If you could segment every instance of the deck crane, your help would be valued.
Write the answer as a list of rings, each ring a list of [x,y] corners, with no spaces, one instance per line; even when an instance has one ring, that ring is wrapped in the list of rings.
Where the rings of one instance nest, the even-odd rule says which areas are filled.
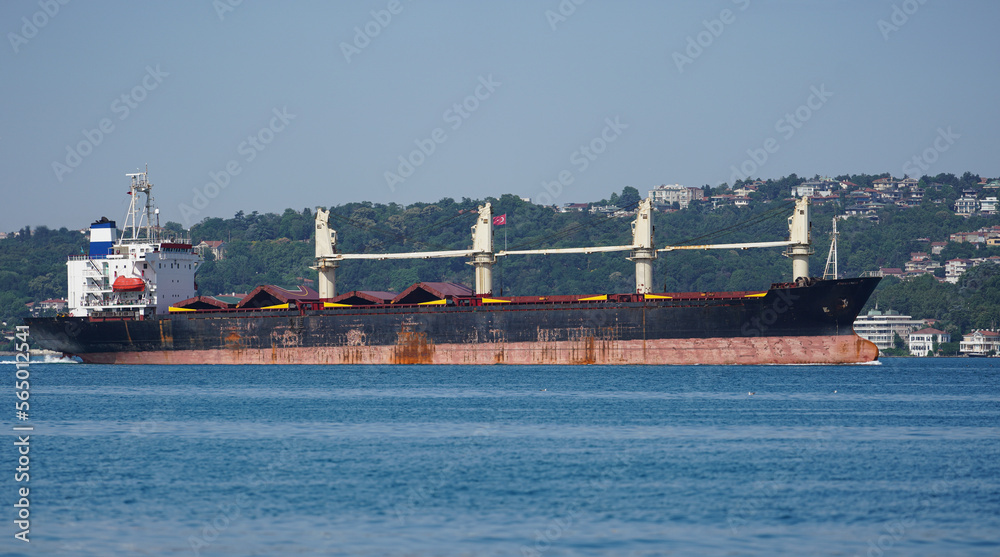
[[[809,276],[808,258],[814,251],[811,246],[808,197],[796,201],[793,215],[788,218],[789,240],[785,241],[669,246],[657,249],[653,240],[652,208],[650,198],[639,203],[632,226],[632,243],[628,245],[494,251],[492,208],[489,202],[479,207],[476,222],[472,227],[472,249],[378,254],[352,254],[338,253],[336,242],[336,232],[328,227],[329,212],[319,208],[316,212],[316,265],[311,268],[319,271],[319,293],[321,298],[328,299],[336,296],[335,273],[341,262],[347,260],[423,259],[453,257],[467,257],[475,269],[475,294],[480,295],[492,295],[492,266],[498,257],[526,255],[584,254],[629,251],[629,259],[636,264],[636,293],[643,294],[651,292],[652,278],[652,264],[659,252],[711,249],[741,249],[775,247],[787,247],[785,255],[792,259],[793,280]]]

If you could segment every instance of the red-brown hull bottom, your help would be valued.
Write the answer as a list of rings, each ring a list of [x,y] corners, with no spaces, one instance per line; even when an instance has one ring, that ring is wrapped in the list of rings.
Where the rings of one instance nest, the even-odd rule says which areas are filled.
[[[79,355],[85,363],[120,364],[381,364],[487,365],[495,364],[544,365],[676,365],[791,364],[843,364],[871,362],[878,358],[878,349],[873,343],[855,335],[822,336],[760,337],[611,341],[588,339],[569,342],[535,342],[492,344],[432,344],[420,335],[413,335],[412,341],[390,346],[278,347],[267,349],[240,349],[88,353]]]

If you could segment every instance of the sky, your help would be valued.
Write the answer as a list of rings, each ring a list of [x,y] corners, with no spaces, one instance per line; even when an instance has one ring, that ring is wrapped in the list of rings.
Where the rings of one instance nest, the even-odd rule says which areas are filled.
[[[122,221],[127,207],[128,174],[147,167],[162,220],[189,226],[207,217],[231,217],[238,211],[279,212],[362,201],[402,204],[514,194],[547,204],[598,201],[631,185],[643,193],[659,184],[716,185],[738,179],[890,172],[893,176],[968,172],[999,177],[1000,2],[924,0],[766,1],[761,0],[655,1],[557,0],[487,2],[416,0],[312,1],[5,1],[0,3],[0,157],[0,231],[14,231],[26,225],[80,228],[103,216]]]

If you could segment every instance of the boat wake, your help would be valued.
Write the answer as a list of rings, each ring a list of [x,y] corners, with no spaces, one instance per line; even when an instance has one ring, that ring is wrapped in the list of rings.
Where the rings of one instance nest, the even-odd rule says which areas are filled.
[[[37,364],[41,363],[46,364],[73,364],[82,363],[78,360],[70,357],[49,355],[45,355],[40,358],[36,357],[32,357],[28,363],[31,364]],[[22,361],[20,362],[13,359],[9,360],[0,360],[0,364],[8,364],[25,363]]]

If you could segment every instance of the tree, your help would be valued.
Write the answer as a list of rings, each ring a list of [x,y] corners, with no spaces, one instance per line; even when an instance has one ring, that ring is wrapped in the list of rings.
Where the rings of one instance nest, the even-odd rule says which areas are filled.
[[[940,354],[943,356],[955,356],[959,354],[960,346],[960,342],[949,342],[947,343],[942,343],[940,346]]]
[[[637,205],[642,198],[636,188],[630,186],[626,186],[619,197],[618,204],[622,209],[630,209]]]
[[[505,193],[497,199],[449,199],[409,204],[349,203],[331,207],[331,225],[337,230],[339,249],[345,253],[467,249],[470,243],[469,227],[476,206],[490,200],[496,215],[507,213],[510,249],[620,245],[631,243],[630,220],[579,213],[560,213]],[[305,277],[314,279],[311,209],[271,213],[237,213],[231,218],[207,217],[190,228],[191,240],[227,240],[227,260],[205,262],[197,274],[202,294],[245,291],[264,283],[293,288]],[[925,199],[938,195],[944,203],[882,211],[879,225],[856,217],[839,223],[840,272],[848,277],[881,267],[903,267],[913,251],[929,251],[927,245],[914,239],[947,240],[950,233],[994,225],[997,217],[959,217],[944,208],[975,175],[925,177]],[[971,328],[992,328],[1000,319],[1000,265],[983,265],[969,270],[958,284],[940,283],[928,275],[904,281],[886,277],[862,312],[879,303],[881,309],[891,309],[920,318],[934,318],[957,339]],[[657,245],[664,246],[697,239],[699,244],[779,240],[787,238],[787,213],[778,205],[802,179],[794,175],[766,181],[747,208],[720,207],[712,211],[710,203],[694,203],[686,211],[653,214]],[[27,302],[65,295],[65,255],[80,254],[88,239],[75,231],[23,228],[19,237],[0,241],[0,283],[6,296],[0,302],[6,321],[16,320]],[[654,262],[654,285],[667,292],[756,290],[788,279],[788,264],[776,250],[716,251],[680,251],[664,253]],[[495,285],[514,295],[629,292],[635,267],[621,254],[592,254],[588,256],[504,257],[495,269]],[[420,280],[444,280],[472,284],[472,272],[463,258],[426,260],[345,262],[338,271],[338,290],[402,288]],[[813,236],[817,253],[825,255],[832,216],[843,213],[830,205],[813,207]],[[939,259],[1000,256],[1000,248],[951,243]],[[640,199],[637,188],[627,187],[611,195],[611,203],[626,208]],[[881,175],[860,174],[838,176],[865,188]],[[702,186],[707,196],[726,189]],[[166,228],[175,233],[181,227],[169,222]],[[822,270],[818,256],[813,262],[814,271]]]
[[[168,221],[163,227],[164,230],[172,232],[178,235],[182,235],[184,231],[183,226],[179,223],[172,221]]]

